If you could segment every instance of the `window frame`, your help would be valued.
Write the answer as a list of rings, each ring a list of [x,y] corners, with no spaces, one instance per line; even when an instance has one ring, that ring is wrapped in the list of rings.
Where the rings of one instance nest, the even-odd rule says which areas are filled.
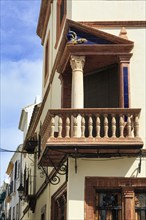
[[[57,13],[56,24],[56,40],[55,49],[57,48],[59,40],[63,26],[64,25],[67,13],[67,0],[61,0],[57,0],[57,10],[56,15]],[[64,12],[61,20],[60,21],[61,9],[61,5],[63,1],[64,1]]]
[[[41,220],[45,220],[46,218],[46,203],[41,209]]]
[[[51,198],[51,220],[57,220],[56,217],[56,213],[58,213],[58,220],[62,219],[61,218],[61,217],[58,207],[55,206],[58,204],[58,200],[60,200],[60,198],[66,199],[65,200],[65,211],[64,209],[65,214],[65,218],[66,220],[67,205],[67,187],[66,183],[62,185]]]
[[[50,31],[48,34],[47,41],[45,47],[45,64],[44,79],[44,87],[45,87],[49,74],[49,69],[50,65],[48,64],[50,64],[49,59],[50,61]]]
[[[94,219],[96,218],[95,213],[95,196],[96,190],[101,190],[120,189],[122,193],[122,220],[126,219],[132,219],[135,215],[135,206],[134,202],[135,196],[135,192],[139,190],[141,193],[145,192],[146,186],[146,178],[142,178],[114,177],[85,177],[85,220]]]

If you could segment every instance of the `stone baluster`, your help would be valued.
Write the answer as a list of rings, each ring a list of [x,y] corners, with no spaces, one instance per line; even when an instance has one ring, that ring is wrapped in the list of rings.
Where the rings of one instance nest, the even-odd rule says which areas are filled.
[[[55,121],[54,117],[51,118],[50,127],[50,137],[53,138],[54,138],[54,134],[55,126]]]
[[[85,137],[85,119],[82,115],[81,122],[81,137]]]
[[[114,137],[115,139],[116,135],[116,121],[115,114],[112,114],[112,137]]]
[[[134,135],[135,137],[139,137],[139,120],[138,115],[135,115],[134,122]]]
[[[78,125],[77,121],[77,117],[74,117],[73,120],[73,137],[77,137]]]
[[[130,137],[132,136],[131,129],[132,125],[131,127],[131,118],[129,114],[127,116],[127,136]]]
[[[104,114],[104,137],[108,137],[108,121],[107,114]]]
[[[101,130],[100,123],[100,115],[98,113],[96,116],[96,137],[99,138],[100,136],[100,128]]]
[[[123,116],[124,115],[120,114],[119,126],[120,130],[120,137],[124,137],[124,121]]]
[[[92,136],[93,128],[93,121],[91,116],[89,116],[88,125],[89,133],[89,137],[94,137]]]
[[[69,132],[70,134],[70,118],[68,116],[66,119],[66,138],[69,138],[70,137]]]
[[[60,116],[58,119],[58,138],[62,138],[62,118]]]

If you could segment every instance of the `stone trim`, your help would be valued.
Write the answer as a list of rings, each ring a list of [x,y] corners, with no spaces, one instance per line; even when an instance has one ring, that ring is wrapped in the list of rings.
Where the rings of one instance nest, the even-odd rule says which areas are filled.
[[[63,28],[63,26],[65,22],[67,12],[66,10],[67,6],[67,2],[68,1],[64,0],[64,5],[65,3],[64,8],[64,14],[62,18],[61,25],[60,22],[60,15],[61,11],[60,7],[63,0],[57,0],[57,16],[56,23],[57,21],[56,26],[56,40],[55,49],[57,48],[61,33],[61,32]]]
[[[59,198],[61,198],[61,196],[66,204],[67,202],[67,197],[66,199],[67,189],[67,185],[66,183],[62,185],[54,194],[51,198],[51,220],[56,220],[55,217],[55,212],[57,211],[56,208],[56,204],[57,204],[59,208]],[[59,217],[61,216],[59,216],[58,215],[58,219],[62,219],[60,218]],[[67,207],[66,208],[67,210]]]

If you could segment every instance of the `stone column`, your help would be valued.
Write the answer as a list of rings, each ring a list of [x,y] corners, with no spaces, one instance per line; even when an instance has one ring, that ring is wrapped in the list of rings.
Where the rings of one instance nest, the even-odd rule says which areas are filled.
[[[85,57],[83,56],[71,56],[70,65],[71,63],[72,73],[72,94],[71,107],[74,108],[83,108],[84,106],[84,96],[83,79],[83,66],[84,68]]]
[[[71,63],[72,73],[72,84],[71,101],[71,108],[76,108],[74,109],[80,108],[84,108],[84,93],[83,76],[83,70],[85,59],[85,57],[83,56],[71,56],[70,65]],[[81,137],[81,116],[79,115],[78,114],[76,122],[74,118],[72,118],[72,132],[71,132],[73,137]],[[76,132],[74,132],[74,129],[76,129]],[[75,125],[76,127],[76,128],[74,127]]]
[[[123,188],[124,206],[124,219],[127,220],[134,220],[135,218],[135,208],[134,197],[134,193],[133,189],[134,188],[127,187]]]

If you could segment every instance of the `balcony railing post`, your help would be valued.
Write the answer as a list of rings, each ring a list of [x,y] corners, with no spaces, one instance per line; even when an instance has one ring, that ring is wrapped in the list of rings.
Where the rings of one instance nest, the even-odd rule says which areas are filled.
[[[54,138],[54,134],[55,126],[55,120],[53,116],[51,119],[50,125],[51,124],[50,128],[51,127],[50,133],[50,137],[53,138]]]
[[[70,137],[69,132],[70,134],[70,118],[68,116],[66,119],[66,136],[64,137],[69,138]]]
[[[135,115],[134,122],[134,135],[135,137],[139,137],[139,120],[138,115]]]
[[[85,137],[85,120],[84,116],[82,116],[81,121],[81,137]]]
[[[114,137],[115,139],[116,135],[116,121],[115,114],[112,114],[112,137]]]
[[[59,115],[58,122],[58,137],[61,138],[62,136],[62,119]]]
[[[91,115],[89,115],[88,125],[89,133],[89,137],[94,137],[92,136],[93,128],[93,120]]]
[[[124,137],[124,121],[123,114],[118,115],[120,116],[119,124],[120,128],[120,137]]]
[[[109,115],[105,114],[104,115],[104,137],[108,137],[108,117],[107,116]]]
[[[73,120],[73,137],[77,137],[77,130],[78,128],[77,117],[74,117]]]
[[[96,137],[99,138],[100,136],[100,115],[98,113],[96,116]]]
[[[129,113],[127,116],[127,136],[130,137],[132,136],[131,129],[132,125],[131,127],[131,115]]]

